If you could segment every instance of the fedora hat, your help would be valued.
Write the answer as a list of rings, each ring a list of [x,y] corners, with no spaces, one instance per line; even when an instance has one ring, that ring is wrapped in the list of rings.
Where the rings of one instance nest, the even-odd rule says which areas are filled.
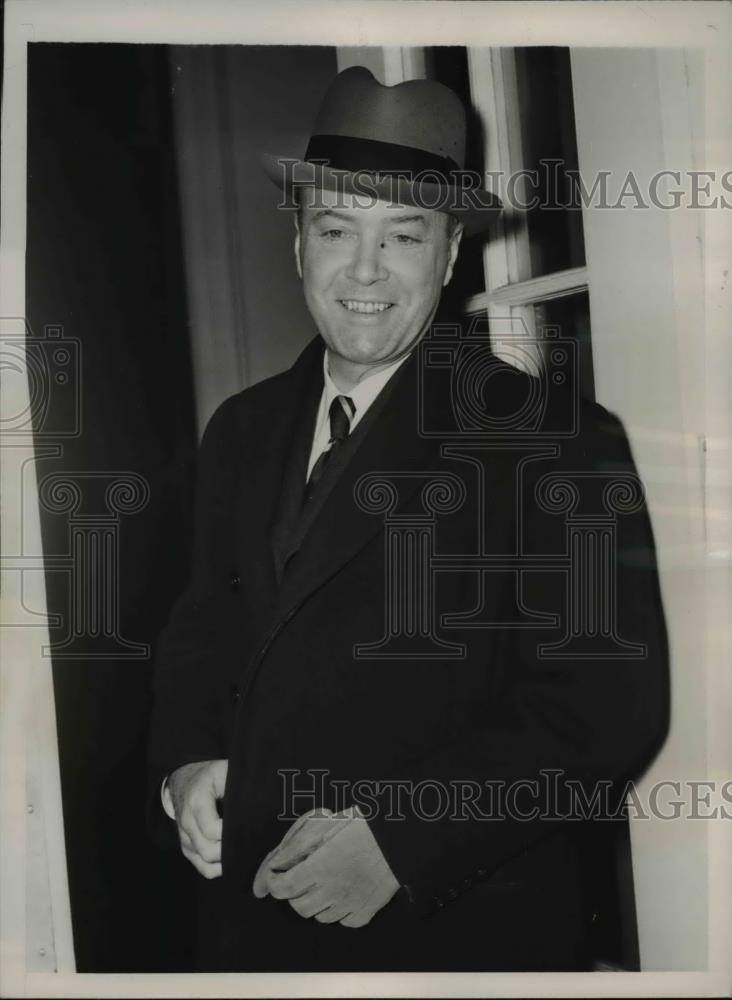
[[[368,69],[355,65],[338,74],[327,91],[317,115],[307,149],[303,158],[262,153],[261,158],[266,173],[288,196],[288,207],[296,207],[296,189],[310,187],[393,201],[399,204],[441,210],[455,216],[463,225],[467,236],[484,230],[502,209],[499,197],[475,183],[479,178],[465,170],[466,115],[462,102],[450,88],[436,81],[415,79],[392,86],[382,86]]]

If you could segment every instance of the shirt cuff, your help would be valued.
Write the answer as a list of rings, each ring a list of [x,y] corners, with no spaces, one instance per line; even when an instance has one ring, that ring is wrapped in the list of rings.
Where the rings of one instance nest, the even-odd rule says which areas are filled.
[[[175,821],[175,813],[171,795],[168,786],[168,779],[166,776],[161,785],[161,801],[163,809],[168,817]]]

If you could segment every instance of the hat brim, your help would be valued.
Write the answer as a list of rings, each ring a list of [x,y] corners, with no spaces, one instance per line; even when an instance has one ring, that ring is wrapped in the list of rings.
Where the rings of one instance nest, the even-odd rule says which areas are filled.
[[[374,174],[368,171],[355,173],[308,161],[265,153],[260,153],[260,160],[266,174],[278,188],[288,194],[288,203],[282,207],[294,208],[296,204],[292,197],[295,189],[307,187],[346,193],[368,199],[378,198],[397,204],[442,211],[452,215],[463,225],[466,236],[476,235],[488,229],[503,209],[500,199],[487,189],[477,188],[465,189],[445,183],[434,183],[425,179],[409,180],[405,178]]]

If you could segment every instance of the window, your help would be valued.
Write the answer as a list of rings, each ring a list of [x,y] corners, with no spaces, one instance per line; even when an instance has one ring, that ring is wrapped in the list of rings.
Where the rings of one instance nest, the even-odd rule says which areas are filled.
[[[445,83],[461,96],[469,112],[466,168],[493,175],[491,185],[507,206],[495,237],[486,243],[476,240],[464,242],[461,265],[451,299],[460,296],[462,312],[471,317],[487,314],[496,352],[519,366],[527,351],[512,351],[508,343],[523,338],[536,345],[535,362],[541,366],[545,360],[543,347],[551,333],[576,341],[580,393],[591,398],[594,394],[590,334],[588,289],[581,210],[573,205],[569,177],[578,165],[569,48],[547,47],[500,49],[437,47],[425,49],[425,76]],[[502,340],[503,331],[508,331],[507,342]]]

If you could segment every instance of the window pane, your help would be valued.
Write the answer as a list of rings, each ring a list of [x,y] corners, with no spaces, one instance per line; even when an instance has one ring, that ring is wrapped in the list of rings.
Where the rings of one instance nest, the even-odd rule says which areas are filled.
[[[571,189],[566,174],[568,170],[577,170],[578,163],[569,49],[556,47],[515,48],[519,108],[524,168],[536,172],[536,182],[527,186],[527,199],[536,196],[540,205],[527,211],[527,218],[531,257],[531,275],[535,276],[585,265],[585,256],[581,210],[569,208],[556,209],[542,208],[542,204],[565,205],[571,201]]]
[[[534,306],[537,332],[540,337],[548,339],[553,333],[556,337],[572,339],[576,345],[576,380],[581,396],[594,400],[594,381],[590,329],[589,296],[587,290],[570,296],[538,303]]]
[[[483,142],[480,121],[473,108],[470,92],[466,48],[459,46],[429,47],[425,49],[426,74],[428,78],[436,80],[448,86],[460,96],[468,114],[468,129],[466,147],[466,168],[482,173],[482,150]],[[443,309],[462,311],[462,305],[466,299],[485,290],[485,280],[482,253],[484,240],[479,237],[463,240],[457,265],[451,282],[445,292]]]

